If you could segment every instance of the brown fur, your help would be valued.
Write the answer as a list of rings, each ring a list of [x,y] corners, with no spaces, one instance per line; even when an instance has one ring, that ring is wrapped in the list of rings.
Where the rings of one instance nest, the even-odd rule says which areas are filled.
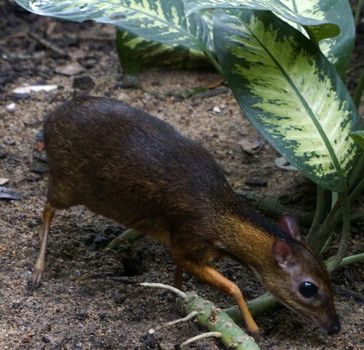
[[[264,285],[284,303],[312,319],[319,312],[336,317],[328,276],[325,269],[307,247],[289,237],[259,214],[246,207],[244,199],[235,194],[226,180],[222,170],[211,156],[201,145],[184,137],[168,124],[154,117],[115,100],[85,96],[66,103],[48,116],[44,125],[45,143],[50,171],[48,195],[48,204],[51,208],[62,209],[78,204],[84,205],[93,211],[156,238],[170,246],[172,256],[177,266],[176,281],[181,281],[181,270],[185,269],[230,295],[235,299],[243,313],[248,329],[253,333],[257,333],[258,329],[247,308],[239,288],[216,271],[209,264],[216,258],[228,255],[249,266],[254,270]],[[308,310],[300,304],[292,291],[290,275],[279,268],[272,255],[272,245],[279,238],[289,244],[302,271],[318,281],[324,291],[322,304]],[[324,316],[320,316],[320,324],[326,326],[323,321]]]

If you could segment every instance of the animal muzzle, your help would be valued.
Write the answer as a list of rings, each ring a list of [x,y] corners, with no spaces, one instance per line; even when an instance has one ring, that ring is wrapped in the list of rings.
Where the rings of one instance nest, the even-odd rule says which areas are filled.
[[[332,319],[325,327],[327,334],[330,335],[339,333],[339,332],[341,328],[340,322],[337,316],[335,315]]]

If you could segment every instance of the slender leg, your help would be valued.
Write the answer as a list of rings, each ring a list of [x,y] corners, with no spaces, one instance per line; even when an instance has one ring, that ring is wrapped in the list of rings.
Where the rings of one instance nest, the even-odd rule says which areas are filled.
[[[206,265],[199,265],[195,263],[188,261],[179,261],[179,264],[187,271],[191,273],[203,281],[211,285],[227,294],[233,298],[237,304],[241,312],[247,329],[251,335],[255,338],[259,339],[259,329],[252,316],[247,306],[242,293],[237,285],[225,277],[220,273],[210,266]]]
[[[45,260],[48,236],[51,222],[54,216],[55,210],[49,203],[46,203],[43,213],[43,224],[42,231],[41,246],[39,254],[33,269],[32,278],[32,289],[36,289],[39,287],[41,280],[45,267]]]
[[[180,265],[176,265],[176,268],[174,278],[174,287],[180,289],[178,290],[182,290],[183,274],[183,269]]]

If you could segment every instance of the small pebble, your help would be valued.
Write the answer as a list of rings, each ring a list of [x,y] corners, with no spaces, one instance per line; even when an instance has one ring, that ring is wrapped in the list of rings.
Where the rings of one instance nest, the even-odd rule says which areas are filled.
[[[6,110],[9,112],[14,112],[16,109],[16,104],[14,103],[8,103],[10,104],[6,105]]]
[[[217,106],[214,106],[213,108],[213,112],[217,113],[221,113],[221,109]]]
[[[95,85],[95,83],[91,77],[87,75],[82,75],[74,77],[72,86],[74,89],[87,90],[91,90]]]

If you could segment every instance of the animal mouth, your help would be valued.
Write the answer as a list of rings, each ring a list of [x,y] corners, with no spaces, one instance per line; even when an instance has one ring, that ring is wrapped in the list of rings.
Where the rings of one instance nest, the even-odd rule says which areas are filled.
[[[340,322],[336,314],[335,316],[331,318],[329,323],[326,322],[324,326],[321,328],[324,328],[326,331],[328,335],[338,334],[341,328]]]

